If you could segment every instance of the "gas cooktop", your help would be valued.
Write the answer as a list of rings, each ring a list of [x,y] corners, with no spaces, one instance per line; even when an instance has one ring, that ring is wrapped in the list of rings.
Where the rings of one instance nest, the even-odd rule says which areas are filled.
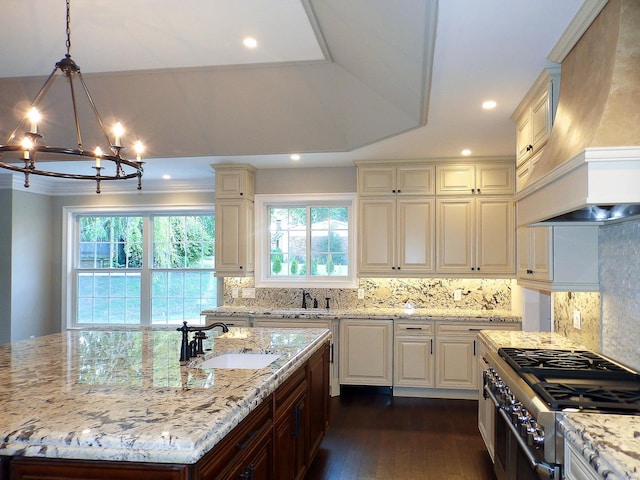
[[[614,411],[624,413],[640,413],[640,375],[633,371],[601,355],[590,351],[554,350],[519,348],[500,348],[498,353],[531,387],[553,410],[572,408],[583,410],[602,411]]]

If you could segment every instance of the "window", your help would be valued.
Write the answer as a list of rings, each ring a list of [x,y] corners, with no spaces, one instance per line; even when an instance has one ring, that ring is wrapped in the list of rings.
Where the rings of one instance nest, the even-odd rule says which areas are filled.
[[[257,228],[258,236],[256,262],[256,286],[299,287],[301,283],[329,287],[356,287],[354,253],[355,240],[353,230],[354,219],[353,196],[340,195],[307,196],[257,196],[256,198]]]
[[[214,242],[215,222],[211,206],[207,213],[197,211],[181,212],[168,212],[158,211],[132,214],[124,212],[68,212],[69,226],[67,237],[73,239],[67,252],[70,275],[67,290],[67,317],[69,326],[110,325],[169,325],[180,324],[185,320],[192,324],[201,322],[200,311],[217,306],[217,281],[214,275]]]

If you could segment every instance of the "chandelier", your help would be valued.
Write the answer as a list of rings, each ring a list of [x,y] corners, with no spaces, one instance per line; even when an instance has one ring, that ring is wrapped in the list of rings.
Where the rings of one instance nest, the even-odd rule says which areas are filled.
[[[82,76],[80,68],[71,58],[70,23],[70,0],[66,0],[66,56],[54,65],[55,67],[33,100],[27,113],[9,136],[6,144],[0,146],[0,167],[23,173],[25,177],[24,186],[28,189],[30,175],[83,180],[92,180],[96,182],[96,193],[100,193],[101,181],[124,180],[137,178],[137,189],[140,190],[143,171],[141,156],[144,149],[143,145],[139,140],[134,143],[136,159],[131,161],[122,156],[125,148],[122,144],[124,129],[118,121],[113,128],[113,142],[109,136]],[[70,147],[49,146],[43,143],[43,136],[38,131],[39,122],[43,119],[38,108],[50,87],[58,76],[58,71],[68,79],[77,145]],[[97,146],[92,150],[86,150],[83,145],[78,106],[74,84],[75,80],[79,82],[105,142],[103,148]],[[89,171],[82,173],[67,173],[63,171],[48,170],[42,165],[53,165],[56,160],[66,161],[71,160],[89,160],[93,165],[89,168],[85,162],[79,164]],[[103,166],[105,162],[110,166],[108,170]],[[18,132],[24,132],[22,137],[17,136]]]

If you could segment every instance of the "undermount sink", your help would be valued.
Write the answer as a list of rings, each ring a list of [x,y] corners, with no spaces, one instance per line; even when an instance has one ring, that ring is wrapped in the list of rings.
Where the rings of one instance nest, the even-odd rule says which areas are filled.
[[[268,366],[281,356],[280,354],[248,353],[230,353],[228,354],[222,354],[206,360],[197,367],[204,369],[213,368],[238,369],[261,369]]]

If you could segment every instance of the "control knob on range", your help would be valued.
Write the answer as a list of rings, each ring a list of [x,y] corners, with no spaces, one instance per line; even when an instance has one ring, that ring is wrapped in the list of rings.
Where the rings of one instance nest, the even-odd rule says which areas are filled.
[[[545,438],[544,431],[543,427],[536,422],[532,420],[530,432],[528,431],[527,439],[530,446],[539,447],[543,447]]]
[[[520,415],[518,418],[519,429],[521,437],[527,437],[527,430],[530,423],[533,420],[529,412],[524,408],[522,408]]]

